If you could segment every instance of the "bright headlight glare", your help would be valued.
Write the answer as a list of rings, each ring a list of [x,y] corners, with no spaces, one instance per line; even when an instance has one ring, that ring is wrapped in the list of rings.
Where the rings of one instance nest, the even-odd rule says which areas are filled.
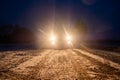
[[[53,34],[50,38],[51,41],[56,41],[56,36],[54,35]]]
[[[52,41],[52,45],[55,45],[55,41]]]
[[[71,41],[71,36],[67,35],[69,36],[66,36],[67,41]]]
[[[56,36],[52,34],[50,37],[50,41],[52,45],[55,45],[56,43]]]
[[[67,41],[68,44],[72,43],[70,42],[72,41]]]

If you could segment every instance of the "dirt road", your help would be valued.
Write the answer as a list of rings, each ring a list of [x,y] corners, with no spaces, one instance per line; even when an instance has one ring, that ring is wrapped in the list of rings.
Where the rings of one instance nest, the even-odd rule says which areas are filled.
[[[4,79],[11,80],[94,80],[92,79],[99,80],[107,80],[105,79],[114,80],[120,80],[120,71],[119,66],[120,64],[118,63],[111,62],[111,60],[108,60],[96,55],[90,53],[83,50],[78,49],[70,50],[72,49],[68,49],[66,50],[36,50],[18,51],[10,51],[0,52],[0,80],[6,80]],[[102,60],[104,61],[101,61]],[[112,64],[114,65],[111,65]],[[115,67],[116,66],[118,67]]]

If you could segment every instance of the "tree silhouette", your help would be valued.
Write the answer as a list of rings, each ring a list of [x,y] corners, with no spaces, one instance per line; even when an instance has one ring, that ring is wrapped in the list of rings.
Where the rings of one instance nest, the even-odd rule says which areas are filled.
[[[9,24],[8,25],[4,25],[0,26],[0,43],[33,43],[35,41],[35,37],[33,33],[28,29],[23,27],[18,26],[20,25],[15,25]]]

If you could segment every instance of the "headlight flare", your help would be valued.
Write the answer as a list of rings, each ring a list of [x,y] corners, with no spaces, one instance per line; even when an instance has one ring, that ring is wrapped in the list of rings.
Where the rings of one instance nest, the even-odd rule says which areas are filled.
[[[72,38],[69,34],[68,36],[67,34],[66,39],[68,45],[72,44]]]
[[[68,36],[66,37],[67,41],[71,41],[71,36]]]
[[[71,41],[67,41],[67,44],[71,44]]]
[[[50,41],[52,45],[55,45],[56,43],[56,39],[57,39],[55,35],[52,34],[50,37]]]
[[[51,45],[55,45],[55,41],[50,42],[53,44]]]
[[[56,36],[54,35],[53,34],[50,38],[51,41],[56,41]]]

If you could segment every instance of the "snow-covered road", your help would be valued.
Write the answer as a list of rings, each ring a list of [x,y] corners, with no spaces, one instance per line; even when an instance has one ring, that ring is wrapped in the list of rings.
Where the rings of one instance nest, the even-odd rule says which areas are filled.
[[[50,50],[46,49],[48,50],[36,50],[18,51],[10,51],[0,52],[0,80],[10,79],[11,80],[51,80],[88,80],[92,79],[101,80],[99,79],[106,80],[106,79],[113,80],[120,80],[120,64],[115,62],[110,59],[97,55],[97,53],[102,54],[101,51],[99,51],[95,54],[94,52],[94,54],[88,51],[80,49],[75,49],[57,50]],[[115,57],[113,54],[112,58],[116,58],[116,54],[115,53]],[[119,54],[117,54],[118,58],[119,56]]]

